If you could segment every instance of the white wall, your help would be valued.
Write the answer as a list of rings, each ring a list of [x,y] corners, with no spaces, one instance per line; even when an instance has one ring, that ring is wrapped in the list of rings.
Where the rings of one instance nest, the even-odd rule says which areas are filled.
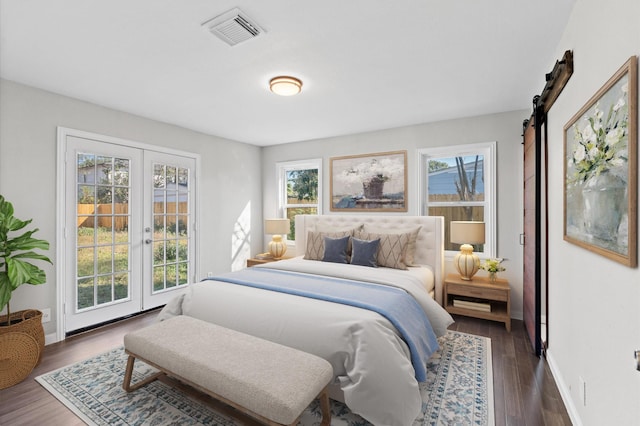
[[[640,372],[636,371],[632,356],[634,350],[640,349],[640,270],[622,265],[563,241],[563,127],[572,117],[630,56],[640,54],[640,2],[636,0],[578,0],[557,50],[556,57],[560,58],[565,50],[574,50],[574,74],[550,112],[548,118],[549,156],[549,346],[548,358],[575,424],[592,425],[640,425]],[[580,399],[580,377],[586,381],[586,407]]]
[[[262,197],[260,184],[261,170],[261,152],[259,147],[214,137],[51,93],[2,79],[0,83],[0,191],[14,206],[17,217],[24,219],[33,218],[33,225],[39,228],[38,237],[48,240],[51,245],[50,256],[54,264],[59,253],[55,253],[56,241],[56,127],[61,126],[199,154],[201,158],[199,187],[200,199],[200,252],[198,258],[198,276],[206,276],[206,272],[225,272],[244,264],[246,258],[262,249]],[[29,308],[52,308],[52,322],[45,324],[45,334],[54,333],[56,328],[56,275],[54,267],[46,265],[47,283],[40,286],[23,285],[15,292],[11,301],[12,311]],[[252,229],[260,233],[251,237]]]
[[[323,158],[323,185],[324,193],[323,214],[330,214],[329,207],[329,157],[399,150],[408,150],[408,214],[413,215],[419,214],[418,197],[416,191],[418,178],[416,149],[422,148],[497,141],[497,177],[498,181],[497,214],[498,227],[497,238],[497,255],[509,259],[505,264],[507,271],[500,275],[510,280],[512,290],[512,317],[522,319],[522,250],[519,244],[519,235],[522,231],[522,121],[530,116],[530,111],[516,111],[505,113],[431,123],[339,137],[267,147],[263,148],[263,217],[271,217],[277,214],[276,162],[314,158]],[[447,272],[453,272],[451,263],[447,262]]]

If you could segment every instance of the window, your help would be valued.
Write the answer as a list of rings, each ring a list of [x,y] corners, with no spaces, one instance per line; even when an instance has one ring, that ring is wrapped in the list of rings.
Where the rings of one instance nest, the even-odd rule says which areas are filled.
[[[277,163],[277,167],[279,190],[279,216],[289,218],[290,220],[290,231],[286,238],[291,241],[295,240],[295,216],[299,214],[321,214],[321,186],[322,178],[321,173],[322,167],[322,159],[311,159],[313,160],[296,161]]]
[[[422,214],[434,216],[445,216],[445,250],[451,255],[458,251],[460,244],[450,243],[450,221],[485,221],[485,244],[474,245],[474,251],[485,257],[495,257],[496,240],[495,199],[495,142],[422,149],[418,150],[419,156],[421,210]]]

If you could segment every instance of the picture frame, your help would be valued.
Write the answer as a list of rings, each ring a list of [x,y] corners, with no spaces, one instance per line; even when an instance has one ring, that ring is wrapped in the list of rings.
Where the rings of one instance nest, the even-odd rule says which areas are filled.
[[[342,212],[356,211],[383,212],[407,212],[407,150],[335,157],[330,158],[330,210]]]
[[[638,136],[638,95],[637,56],[632,56],[570,120],[564,127],[564,240],[630,267],[637,267],[637,158]]]

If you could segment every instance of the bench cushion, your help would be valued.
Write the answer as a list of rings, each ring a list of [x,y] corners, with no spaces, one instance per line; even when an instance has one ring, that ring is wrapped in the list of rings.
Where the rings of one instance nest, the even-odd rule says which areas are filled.
[[[314,355],[187,316],[177,316],[127,334],[124,338],[125,349],[201,387],[217,394],[277,423],[292,424],[333,378],[332,366],[325,360]]]

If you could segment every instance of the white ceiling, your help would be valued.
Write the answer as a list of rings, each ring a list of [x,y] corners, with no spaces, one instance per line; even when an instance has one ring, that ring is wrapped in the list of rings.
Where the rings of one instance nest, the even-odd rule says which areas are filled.
[[[575,0],[329,0],[319,1],[295,0],[0,0],[0,77],[75,98],[228,139],[265,146],[483,114],[529,108],[532,97],[544,88],[544,74],[552,70],[557,46]],[[200,24],[237,6],[267,31],[265,35],[231,47],[203,29]],[[268,79],[281,74],[293,75],[304,81],[303,93],[294,97],[280,97],[268,92]]]

